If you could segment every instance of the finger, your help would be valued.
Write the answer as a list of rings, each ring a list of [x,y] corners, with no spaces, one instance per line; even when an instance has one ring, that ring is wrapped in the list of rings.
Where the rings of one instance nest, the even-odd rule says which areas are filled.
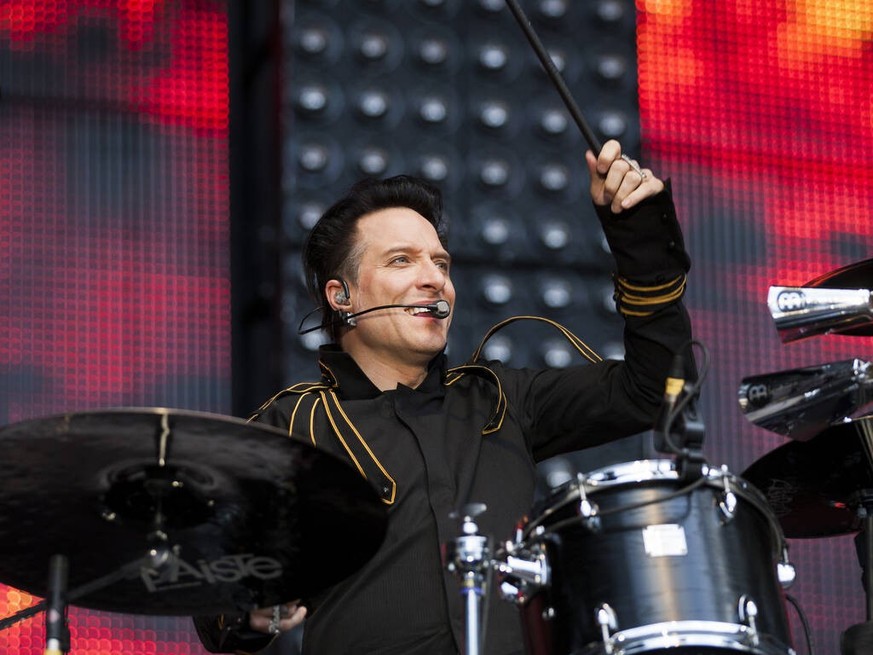
[[[620,204],[622,210],[628,209],[635,206],[643,200],[659,193],[664,189],[664,183],[660,179],[656,178],[650,169],[643,169],[645,176],[644,182],[622,199]]]
[[[632,171],[628,162],[620,159],[612,163],[610,167],[604,183],[605,204],[608,202],[617,206],[621,199],[616,197],[625,185],[625,195],[639,184],[641,178]],[[630,187],[629,175],[632,176],[635,183]]]
[[[603,199],[603,183],[604,177],[599,174],[597,170],[597,158],[590,149],[585,154],[586,163],[588,168],[590,185],[589,186],[590,195],[594,203],[598,205],[604,205],[608,202]]]
[[[299,607],[295,607],[294,611],[290,612],[288,616],[282,618],[277,624],[279,632],[287,632],[295,628],[303,622],[307,614],[307,610],[304,606]]]
[[[616,192],[613,197],[611,204],[611,209],[613,213],[619,213],[626,207],[624,201],[630,197],[641,188],[643,181],[641,176],[634,171],[629,171],[623,178]]]
[[[306,613],[305,607],[299,607],[300,599],[272,607],[260,608],[250,611],[249,616],[249,624],[251,629],[268,634],[271,634],[271,625],[276,626],[280,632],[289,630],[301,623]],[[278,621],[275,611],[278,607]]]
[[[253,610],[249,615],[249,625],[251,629],[259,632],[268,633],[270,624],[272,619],[272,611],[269,616],[265,616],[262,612],[262,610]]]
[[[616,160],[621,158],[621,147],[618,141],[611,139],[603,145],[597,159],[597,170],[600,175],[606,175]]]
[[[587,150],[585,154],[586,163],[588,168],[589,175],[594,179],[601,176],[597,171],[597,158],[591,150]]]
[[[645,175],[642,170],[638,161],[628,156],[623,154],[620,158],[625,162],[626,162],[633,171],[640,175],[640,177],[644,179]]]
[[[290,630],[301,624],[305,620],[307,613],[307,608],[304,606],[299,606],[288,619],[283,619],[283,630]]]

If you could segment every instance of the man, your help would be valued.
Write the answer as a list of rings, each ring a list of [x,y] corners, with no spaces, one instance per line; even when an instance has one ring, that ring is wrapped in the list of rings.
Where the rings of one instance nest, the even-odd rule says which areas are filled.
[[[447,655],[461,652],[464,641],[464,611],[458,580],[444,570],[440,549],[459,535],[459,525],[449,514],[470,502],[484,503],[488,509],[476,519],[481,533],[505,540],[533,502],[537,460],[641,432],[652,427],[673,355],[690,339],[690,323],[681,302],[689,262],[667,188],[652,172],[623,157],[619,143],[609,140],[597,156],[586,152],[592,198],[616,260],[616,303],[626,321],[624,362],[607,361],[563,369],[513,370],[497,362],[480,361],[447,370],[443,353],[451,320],[433,309],[440,300],[453,307],[455,299],[437,192],[426,184],[404,177],[362,183],[326,212],[310,235],[303,255],[310,289],[323,308],[322,323],[337,343],[320,350],[321,382],[290,387],[268,401],[257,414],[258,420],[279,426],[352,463],[375,485],[389,509],[388,534],[378,553],[360,570],[315,598],[285,604],[281,618],[268,608],[254,611],[233,623],[229,617],[196,619],[203,643],[213,652],[254,651],[269,643],[270,633],[290,630],[305,618],[304,653],[323,655],[349,653]],[[501,655],[524,652],[516,608],[493,597],[488,604],[486,652]]]

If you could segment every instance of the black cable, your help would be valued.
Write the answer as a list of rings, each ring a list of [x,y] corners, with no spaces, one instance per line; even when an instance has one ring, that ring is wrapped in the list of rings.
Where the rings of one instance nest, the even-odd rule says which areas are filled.
[[[686,457],[690,454],[687,449],[679,447],[672,438],[672,427],[688,405],[699,395],[710,368],[710,361],[709,350],[702,342],[692,339],[684,344],[678,351],[682,352],[686,347],[693,349],[695,345],[700,349],[702,360],[697,380],[690,383],[684,395],[668,415],[664,423],[663,438],[666,445],[673,454],[680,457]]]
[[[789,594],[785,594],[786,599],[794,608],[801,622],[806,640],[808,655],[814,655],[814,645],[811,628],[807,618],[798,601],[794,597]]]

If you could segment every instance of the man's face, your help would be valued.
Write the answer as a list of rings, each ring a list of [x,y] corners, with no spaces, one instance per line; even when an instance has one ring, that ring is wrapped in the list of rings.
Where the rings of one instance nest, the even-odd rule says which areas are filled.
[[[449,276],[450,257],[440,242],[435,229],[423,216],[408,208],[387,208],[364,216],[357,221],[356,242],[361,255],[356,279],[350,285],[352,312],[359,312],[375,306],[393,304],[424,305],[442,298],[454,307],[455,291]],[[377,357],[390,363],[423,365],[445,347],[451,317],[439,320],[427,312],[419,313],[412,309],[395,308],[376,311],[357,318],[357,325],[343,337],[343,346],[357,355]]]

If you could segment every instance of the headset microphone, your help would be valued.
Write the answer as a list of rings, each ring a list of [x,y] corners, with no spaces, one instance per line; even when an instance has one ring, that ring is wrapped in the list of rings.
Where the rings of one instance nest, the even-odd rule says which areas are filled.
[[[450,315],[451,309],[448,301],[441,299],[433,303],[421,305],[392,304],[373,307],[356,313],[342,313],[342,319],[347,325],[352,326],[356,325],[356,317],[380,310],[397,308],[404,309],[425,309],[432,317],[440,319],[445,319]]]
[[[434,317],[441,319],[447,318],[450,313],[450,306],[447,300],[438,300],[436,302],[426,306]]]
[[[425,310],[431,316],[438,319],[443,319],[448,318],[451,313],[451,307],[448,301],[441,299],[432,303],[419,305],[393,304],[376,306],[359,312],[353,313],[338,311],[340,321],[351,328],[357,324],[356,317],[380,310],[397,308]],[[319,309],[315,309],[302,320],[297,333],[300,335],[306,334],[321,329],[326,326],[318,325],[303,330],[302,326],[307,317]],[[334,325],[339,322],[335,320]]]

